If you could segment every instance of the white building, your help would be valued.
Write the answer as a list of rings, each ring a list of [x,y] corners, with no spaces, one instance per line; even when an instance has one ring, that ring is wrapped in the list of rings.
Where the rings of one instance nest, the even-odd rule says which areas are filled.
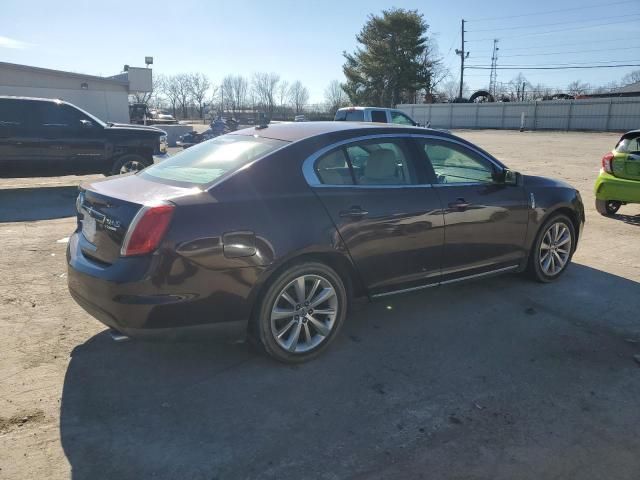
[[[71,103],[89,112],[104,121],[124,123],[129,123],[128,97],[131,92],[147,92],[152,90],[152,69],[128,67],[126,72],[110,77],[102,77],[8,63],[0,62],[0,95],[21,96],[45,98],[57,98]]]

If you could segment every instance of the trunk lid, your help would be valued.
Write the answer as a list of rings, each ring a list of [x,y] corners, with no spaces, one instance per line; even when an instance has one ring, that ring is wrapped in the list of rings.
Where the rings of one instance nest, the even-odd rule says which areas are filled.
[[[131,174],[113,178],[103,179],[81,185],[77,204],[78,212],[78,229],[88,242],[83,242],[82,252],[86,257],[98,263],[109,265],[115,262],[119,258],[122,245],[129,226],[142,206],[172,199],[178,197],[195,193],[193,188],[187,188],[164,184],[145,179],[137,175]]]

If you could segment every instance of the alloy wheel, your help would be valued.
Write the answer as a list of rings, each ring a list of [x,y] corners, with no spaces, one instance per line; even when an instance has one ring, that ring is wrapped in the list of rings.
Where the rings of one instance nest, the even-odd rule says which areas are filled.
[[[278,345],[285,350],[292,353],[304,353],[316,348],[330,336],[336,321],[339,306],[338,297],[334,288],[326,278],[316,274],[300,275],[285,286],[277,296],[272,308],[270,318],[271,332]]]
[[[119,173],[121,174],[140,171],[144,169],[145,165],[141,162],[135,160],[131,160],[126,162],[121,166]]]
[[[545,275],[550,276],[554,276],[561,272],[569,261],[572,245],[572,238],[571,233],[567,225],[562,222],[556,222],[549,227],[544,234],[540,245],[539,258],[540,267]]]

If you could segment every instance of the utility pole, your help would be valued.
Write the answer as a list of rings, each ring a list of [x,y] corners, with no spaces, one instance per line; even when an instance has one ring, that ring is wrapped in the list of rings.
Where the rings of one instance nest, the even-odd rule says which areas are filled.
[[[491,61],[490,81],[489,86],[489,92],[497,102],[496,95],[497,71],[497,64],[499,47],[497,45],[499,41],[498,39],[494,39],[493,51]]]
[[[461,57],[460,81],[459,92],[459,98],[462,98],[463,92],[464,68],[464,64],[465,58],[469,57],[469,52],[465,52],[465,43],[464,36],[465,32],[464,28],[465,24],[465,20],[463,18],[461,21],[461,49],[456,49],[455,53]]]

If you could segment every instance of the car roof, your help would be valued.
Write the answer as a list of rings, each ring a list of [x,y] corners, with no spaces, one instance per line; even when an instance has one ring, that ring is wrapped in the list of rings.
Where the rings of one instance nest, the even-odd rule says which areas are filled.
[[[51,98],[32,97],[20,96],[10,96],[0,95],[0,100],[5,100],[3,99],[12,100],[24,100],[33,101],[54,102],[59,104],[62,103],[68,103],[63,100]]]
[[[349,107],[343,107],[337,110],[340,111],[345,111],[364,110],[374,110],[395,111],[399,111],[398,109],[386,107],[381,107],[361,106],[353,106]]]
[[[382,123],[362,122],[326,121],[318,121],[314,122],[291,122],[273,123],[264,128],[255,127],[239,130],[231,133],[231,135],[248,135],[292,142],[325,134],[336,132],[365,130],[369,133],[394,133],[400,130],[418,133],[424,133],[427,129],[419,127],[415,127]],[[435,130],[428,130],[430,134],[442,134]]]

